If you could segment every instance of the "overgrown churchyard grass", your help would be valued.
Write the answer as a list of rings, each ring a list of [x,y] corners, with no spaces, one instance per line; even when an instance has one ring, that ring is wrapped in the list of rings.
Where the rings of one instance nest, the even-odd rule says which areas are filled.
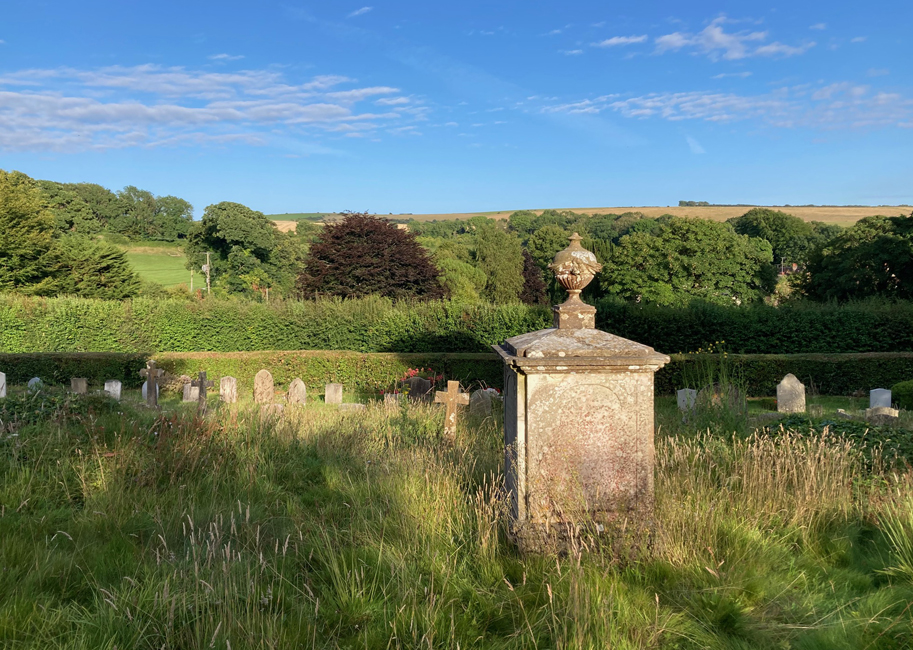
[[[658,437],[656,455],[657,532],[651,548],[616,559],[596,543],[562,557],[520,557],[506,539],[501,493],[502,445],[499,421],[463,422],[453,439],[442,438],[442,410],[412,405],[394,414],[377,405],[360,414],[308,407],[280,421],[260,421],[252,411],[220,409],[201,421],[187,407],[156,414],[96,397],[60,397],[42,402],[16,401],[17,425],[4,420],[0,446],[0,646],[14,648],[820,648],[906,648],[913,642],[913,476],[902,466],[890,468],[846,442],[827,435],[705,433],[683,425]]]

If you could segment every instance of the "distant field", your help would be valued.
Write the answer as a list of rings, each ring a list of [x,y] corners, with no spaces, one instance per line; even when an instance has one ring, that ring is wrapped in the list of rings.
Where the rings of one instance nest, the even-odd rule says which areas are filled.
[[[132,247],[126,250],[126,257],[136,273],[140,275],[141,279],[154,282],[167,287],[183,284],[189,284],[190,272],[185,268],[186,258],[179,248],[169,247]],[[196,278],[200,279],[199,273]]]
[[[818,221],[848,226],[865,217],[877,215],[893,216],[910,214],[913,210],[910,206],[759,206],[783,211],[801,218],[806,221]],[[752,206],[706,206],[690,207],[668,206],[617,206],[613,207],[560,208],[580,213],[608,213],[641,212],[646,216],[653,217],[669,214],[677,216],[694,217],[722,221],[741,215],[750,210]],[[465,219],[480,215],[495,219],[507,219],[515,210],[483,212],[424,214],[399,214],[377,215],[390,219],[423,221]],[[276,222],[279,229],[285,232],[294,229],[297,215],[268,215]],[[543,209],[530,210],[539,214]],[[328,213],[322,216],[336,216]]]

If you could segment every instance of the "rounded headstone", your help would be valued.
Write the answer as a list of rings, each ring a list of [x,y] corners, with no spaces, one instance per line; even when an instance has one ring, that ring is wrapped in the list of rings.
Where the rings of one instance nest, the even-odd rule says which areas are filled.
[[[43,381],[38,377],[34,377],[27,382],[27,387],[30,392],[36,392],[42,390],[44,387]]]
[[[297,404],[302,405],[306,403],[307,393],[305,383],[299,378],[295,378],[291,383],[287,395],[287,400],[289,404]]]
[[[267,370],[263,369],[256,374],[254,385],[254,397],[255,403],[262,404],[267,404],[272,403],[274,396],[274,383],[272,374]]]

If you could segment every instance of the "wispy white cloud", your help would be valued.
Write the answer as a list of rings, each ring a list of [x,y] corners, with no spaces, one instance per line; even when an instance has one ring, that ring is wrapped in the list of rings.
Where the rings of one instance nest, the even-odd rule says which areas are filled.
[[[820,22],[822,23],[817,23],[809,26],[809,29],[822,31],[826,29],[827,27],[826,23]]]
[[[761,45],[768,37],[768,31],[749,31],[727,32],[724,26],[732,21],[720,15],[699,33],[675,32],[654,38],[655,53],[661,54],[686,48],[705,55],[712,59],[737,60],[755,56],[777,56],[786,57],[800,54],[815,46],[814,41],[797,46],[786,45],[778,42]]]
[[[575,56],[584,54],[582,49],[575,49],[573,50],[559,50],[560,53],[566,56]]]
[[[601,47],[605,48],[610,47],[624,46],[634,44],[642,43],[647,41],[648,37],[647,35],[633,35],[631,36],[615,36],[593,44],[594,47]]]
[[[698,155],[707,153],[706,151],[696,139],[689,135],[686,136],[686,141],[689,147],[690,151],[694,154]]]
[[[861,43],[866,41],[868,37],[864,36],[858,36],[851,39],[851,43]]]
[[[351,12],[346,16],[349,18],[356,17],[367,13],[373,10],[373,7],[369,6],[365,6]]]
[[[280,132],[291,141],[301,137],[316,138],[323,132],[379,130],[378,122],[410,123],[424,118],[422,112],[411,112],[395,98],[380,98],[375,102],[388,109],[384,112],[362,112],[354,108],[359,102],[399,92],[396,87],[382,86],[339,88],[354,81],[339,75],[321,75],[297,84],[274,70],[250,70],[228,73],[144,65],[132,67],[115,66],[88,70],[69,68],[21,70],[0,77],[0,151],[65,151],[98,150],[129,147],[238,142],[257,145],[274,144]]]
[[[221,54],[210,55],[208,58],[211,60],[219,62],[227,62],[239,60],[244,58],[244,55],[230,55],[226,53],[219,53]]]
[[[409,98],[400,96],[401,97],[383,98],[379,99],[375,101],[375,104],[380,105],[385,105],[389,106],[410,104]]]
[[[749,71],[741,71],[743,72],[731,73],[721,73],[713,76],[712,79],[721,79],[733,77],[736,78],[745,78],[750,77],[753,73]]]
[[[870,68],[867,72],[867,76],[872,77],[884,76],[890,74],[890,71],[887,69],[882,69]]]

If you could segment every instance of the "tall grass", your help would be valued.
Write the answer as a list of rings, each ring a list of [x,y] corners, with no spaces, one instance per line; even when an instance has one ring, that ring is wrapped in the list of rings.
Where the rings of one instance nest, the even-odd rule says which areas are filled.
[[[909,647],[913,640],[910,611],[913,583],[889,572],[897,563],[896,547],[880,522],[913,496],[910,480],[866,469],[854,448],[828,436],[810,438],[788,433],[744,438],[703,434],[659,439],[656,457],[657,531],[649,553],[622,560],[601,549],[576,549],[562,556],[520,556],[506,540],[500,423],[491,418],[463,423],[454,438],[444,438],[442,412],[423,406],[350,413],[308,408],[268,421],[249,411],[221,411],[203,421],[188,411],[159,416],[111,403],[99,403],[4,432],[0,450],[0,647],[21,648],[870,648]]]

